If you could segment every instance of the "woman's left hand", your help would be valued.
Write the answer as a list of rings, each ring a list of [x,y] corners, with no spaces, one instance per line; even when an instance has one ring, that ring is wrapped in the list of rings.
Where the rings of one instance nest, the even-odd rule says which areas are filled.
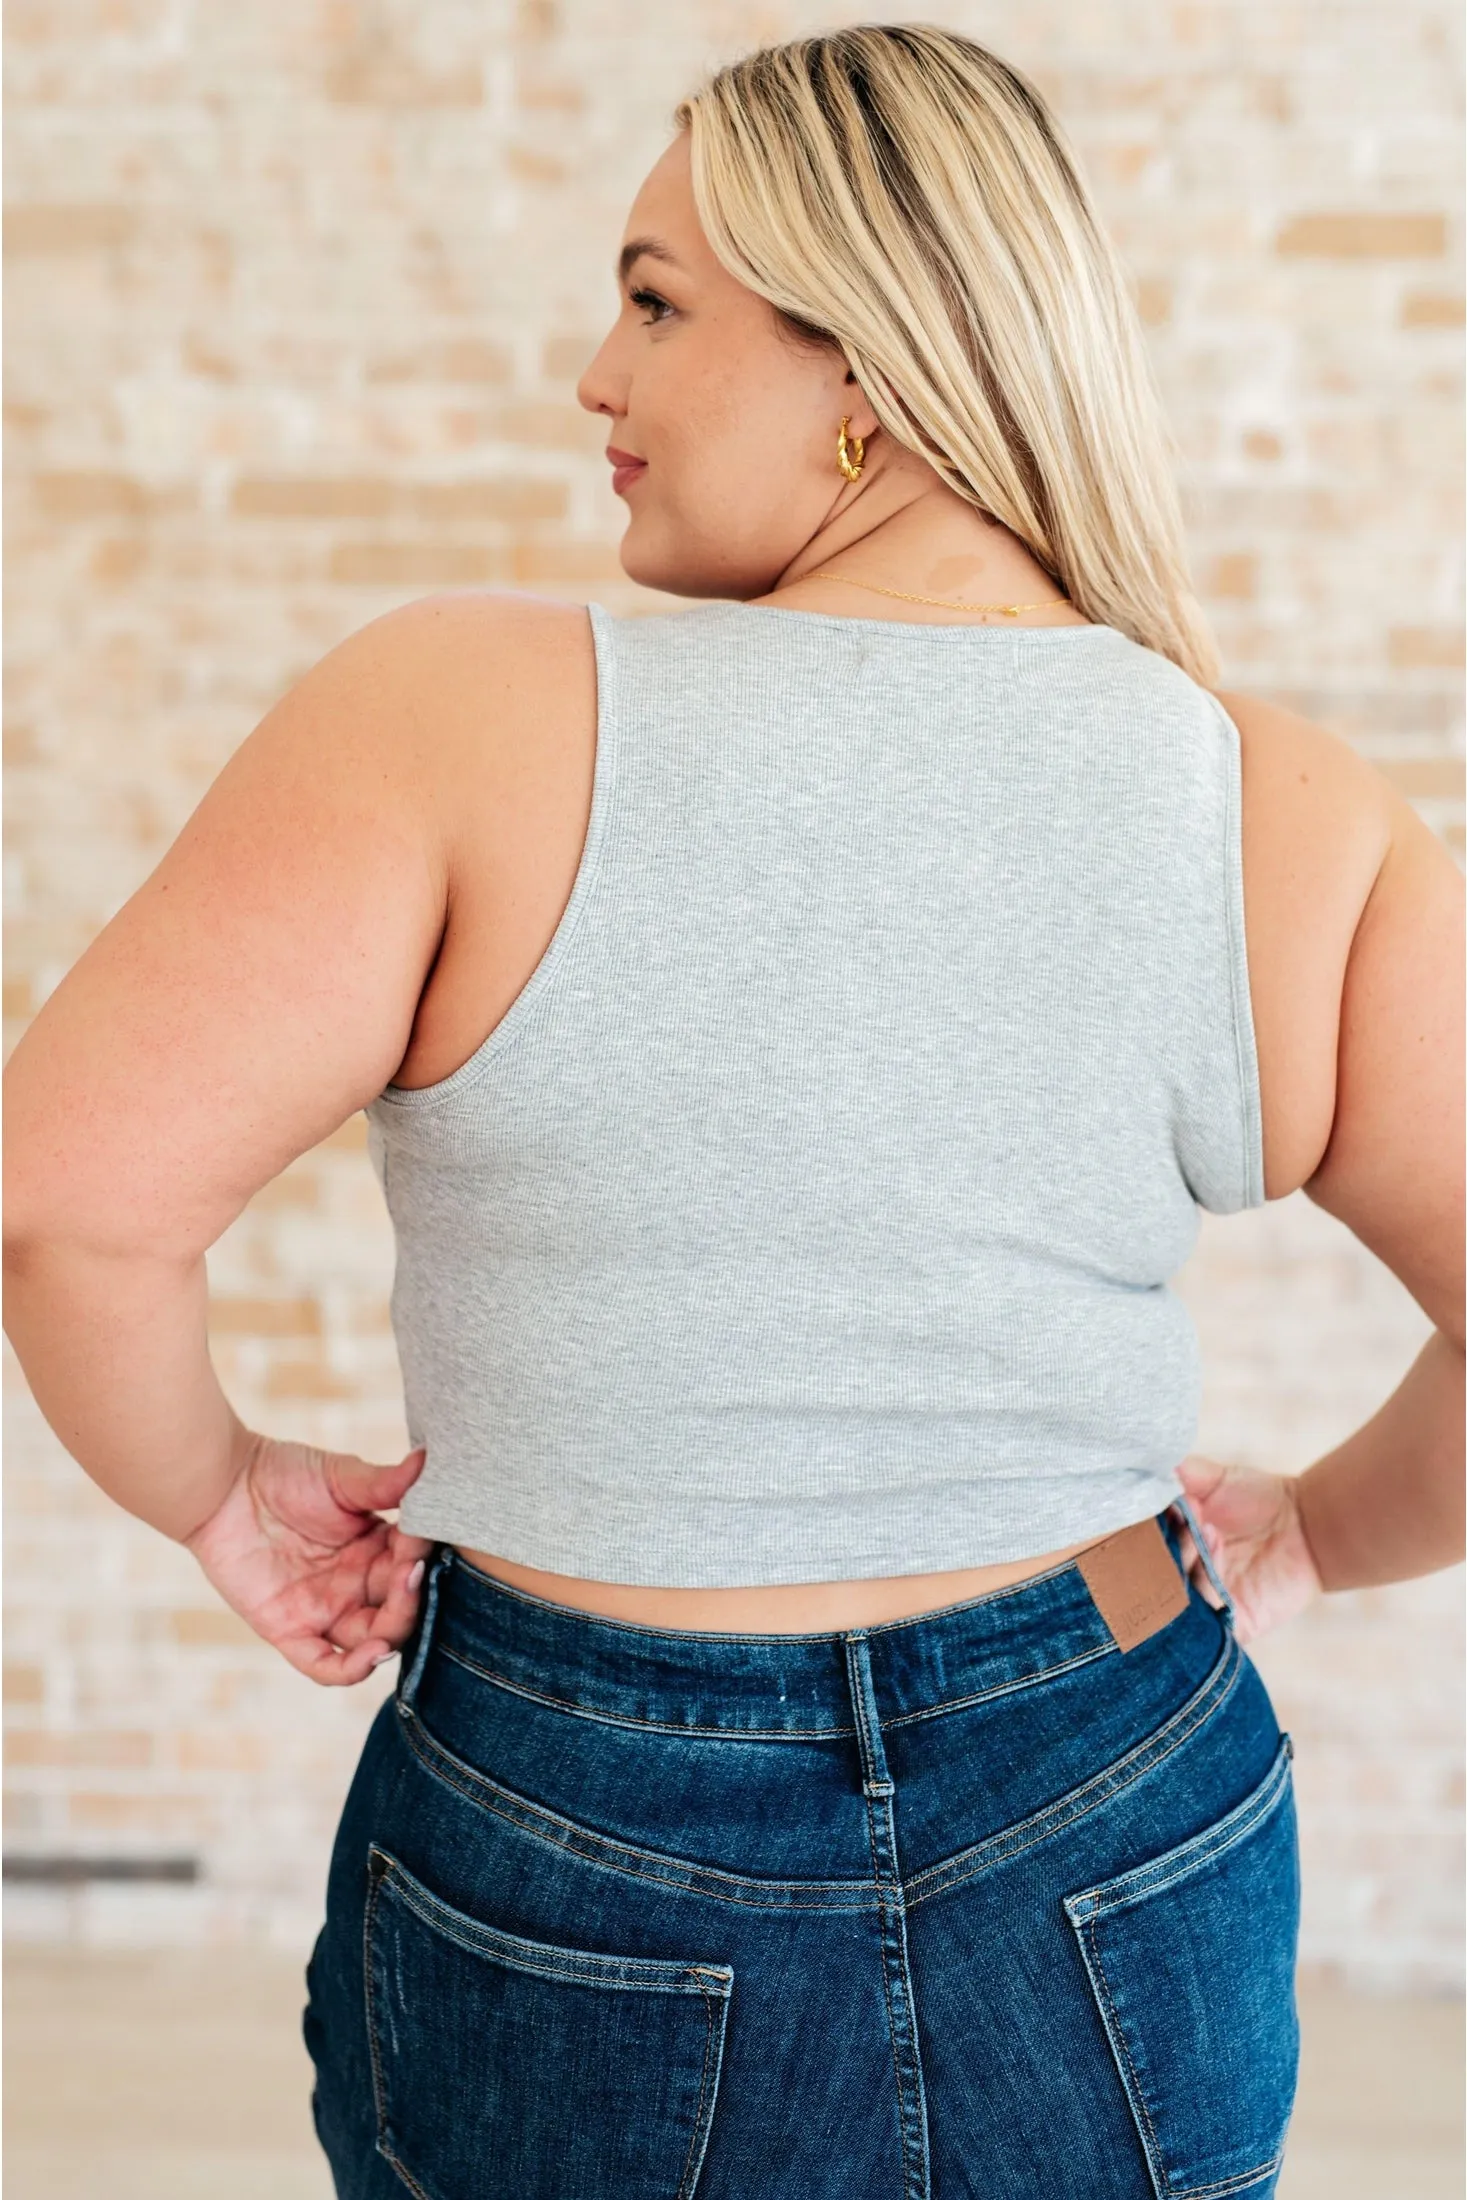
[[[1235,1631],[1240,1645],[1249,1643],[1305,1608],[1324,1591],[1301,1525],[1295,1479],[1236,1464],[1224,1464],[1197,1454],[1182,1460],[1176,1471],[1234,1607]],[[1209,1603],[1218,1603],[1187,1525],[1179,1515],[1183,1567]]]

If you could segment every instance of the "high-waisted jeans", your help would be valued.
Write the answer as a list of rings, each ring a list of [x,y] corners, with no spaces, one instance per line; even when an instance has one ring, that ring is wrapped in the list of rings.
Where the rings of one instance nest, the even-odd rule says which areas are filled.
[[[930,1615],[833,1634],[743,1634],[655,1629],[599,1618],[502,1586],[444,1548],[429,1566],[418,1632],[366,1744],[335,1842],[325,1925],[310,1964],[306,2038],[317,2067],[315,2118],[342,2200],[835,2200],[1208,2200],[1273,2193],[1296,2080],[1297,1844],[1289,1741],[1229,1620],[1192,1585],[1180,1614],[1122,1653],[1074,1563]]]

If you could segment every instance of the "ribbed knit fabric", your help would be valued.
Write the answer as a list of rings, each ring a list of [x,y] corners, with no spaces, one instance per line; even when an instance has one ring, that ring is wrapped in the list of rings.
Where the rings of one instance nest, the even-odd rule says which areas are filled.
[[[1199,1354],[1188,1310],[1167,1284],[1195,1244],[1198,1206],[1223,1214],[1263,1202],[1261,1118],[1243,924],[1238,732],[1220,703],[1168,661],[1107,627],[1032,629],[916,625],[722,603],[638,620],[590,607],[598,680],[598,744],[589,833],[569,904],[540,964],[490,1037],[459,1071],[423,1091],[389,1087],[369,1109],[370,1142],[398,1237],[393,1312],[412,1436],[428,1457],[400,1515],[408,1530],[567,1574],[649,1586],[774,1584],[923,1572],[1030,1557],[1154,1514],[1178,1492],[1174,1466],[1196,1442]]]

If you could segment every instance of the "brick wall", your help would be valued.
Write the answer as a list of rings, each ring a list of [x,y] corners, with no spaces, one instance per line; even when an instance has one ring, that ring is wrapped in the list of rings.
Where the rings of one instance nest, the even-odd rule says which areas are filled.
[[[359,0],[187,9],[180,0],[13,0],[10,9],[8,755],[12,882],[6,1012],[12,1034],[159,855],[228,754],[285,686],[339,638],[390,605],[443,585],[510,584],[625,611],[666,607],[621,576],[600,429],[574,406],[574,380],[613,310],[609,265],[625,208],[679,95],[718,56],[830,21],[799,6],[719,0]],[[1348,736],[1462,849],[1458,504],[1460,329],[1456,11],[1443,0],[1124,0],[944,5],[916,9],[982,37],[1038,79],[1077,138],[1134,279],[1177,437],[1195,564],[1233,685],[1285,699]],[[10,1852],[171,1869],[178,1877],[18,1887],[13,1927],[92,1939],[261,1935],[299,1946],[314,1925],[334,1814],[384,1675],[346,1697],[311,1689],[231,1619],[184,1554],[113,1509],[58,1451],[11,1368],[8,1469]],[[1258,1657],[1298,1745],[1309,1955],[1388,1982],[1458,1977],[1460,1573],[1331,1601],[1263,1645]],[[391,1246],[356,1121],[265,1190],[213,1254],[215,1352],[231,1395],[255,1424],[389,1458],[406,1446],[385,1306]],[[1419,1348],[1426,1324],[1396,1282],[1300,1195],[1253,1216],[1210,1221],[1182,1281],[1209,1354],[1201,1448],[1283,1467],[1304,1464],[1373,1412]]]

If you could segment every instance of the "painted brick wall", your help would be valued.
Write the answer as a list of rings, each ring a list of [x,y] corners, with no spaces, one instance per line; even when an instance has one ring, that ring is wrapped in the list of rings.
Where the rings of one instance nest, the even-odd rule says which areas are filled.
[[[157,0],[13,0],[8,13],[8,714],[10,925],[5,1005],[11,1036],[159,855],[223,761],[281,690],[336,640],[390,605],[440,586],[509,584],[628,611],[668,607],[621,577],[601,429],[574,406],[574,380],[613,310],[609,264],[629,195],[661,145],[671,104],[717,57],[833,20],[800,6],[721,0],[270,0],[233,10]],[[1348,736],[1461,852],[1459,479],[1461,318],[1456,12],[1445,0],[1024,0],[921,7],[1013,58],[1053,96],[1080,146],[1133,276],[1176,432],[1195,566],[1236,686],[1284,699]],[[184,1554],[107,1505],[51,1440],[9,1368],[9,1851],[22,1858],[173,1859],[198,1880],[17,1888],[13,1928],[92,1939],[258,1935],[300,1946],[315,1924],[333,1818],[384,1675],[349,1697],[311,1689],[231,1619]],[[1307,1873],[1306,1955],[1385,1982],[1451,1983],[1458,1975],[1461,1573],[1334,1600],[1263,1644],[1258,1657],[1295,1739]],[[406,1445],[385,1302],[392,1250],[356,1121],[263,1192],[213,1255],[215,1353],[230,1393],[255,1424],[389,1458]],[[1391,1276],[1301,1196],[1205,1229],[1182,1281],[1209,1354],[1201,1449],[1301,1466],[1373,1412],[1419,1348],[1426,1323]]]

